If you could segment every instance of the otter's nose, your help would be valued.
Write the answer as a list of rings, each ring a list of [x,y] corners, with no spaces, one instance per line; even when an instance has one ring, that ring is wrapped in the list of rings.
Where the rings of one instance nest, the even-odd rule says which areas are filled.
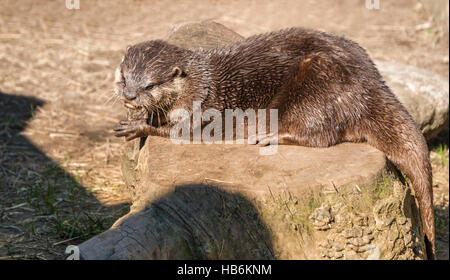
[[[136,91],[130,91],[126,90],[125,92],[124,90],[124,95],[126,99],[131,101],[135,99],[136,99],[137,95]]]

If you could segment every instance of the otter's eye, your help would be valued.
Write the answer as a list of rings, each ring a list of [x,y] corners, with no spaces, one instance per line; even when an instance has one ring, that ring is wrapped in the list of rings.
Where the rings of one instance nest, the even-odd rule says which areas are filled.
[[[145,90],[149,90],[153,89],[154,85],[155,84],[151,84],[147,86],[146,85]]]

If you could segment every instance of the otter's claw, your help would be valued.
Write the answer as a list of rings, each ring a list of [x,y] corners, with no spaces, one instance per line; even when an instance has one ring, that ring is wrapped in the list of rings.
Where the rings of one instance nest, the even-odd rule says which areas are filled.
[[[146,123],[146,120],[134,120],[132,121],[120,121],[118,125],[113,128],[116,137],[120,137],[125,136],[125,139],[128,141],[138,138],[148,136],[151,128],[151,126]]]

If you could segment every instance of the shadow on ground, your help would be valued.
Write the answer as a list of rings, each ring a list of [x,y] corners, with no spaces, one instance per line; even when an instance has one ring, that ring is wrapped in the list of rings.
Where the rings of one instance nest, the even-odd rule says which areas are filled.
[[[104,206],[70,175],[64,167],[54,162],[28,139],[33,139],[33,133],[24,135],[23,131],[38,108],[45,105],[43,101],[33,97],[0,92],[0,259],[39,259],[64,258],[64,248],[70,244],[77,244],[109,228],[117,218],[128,212],[128,206],[124,204],[110,207]],[[110,217],[105,217],[104,213],[111,213]]]
[[[142,210],[124,217],[115,228],[109,230],[85,242],[80,245],[80,254],[83,259],[194,259],[275,259],[272,241],[273,237],[267,226],[262,220],[259,212],[253,203],[241,195],[228,192],[214,185],[195,184],[177,186],[173,192],[149,202],[142,198],[137,203],[142,203],[146,206]]]

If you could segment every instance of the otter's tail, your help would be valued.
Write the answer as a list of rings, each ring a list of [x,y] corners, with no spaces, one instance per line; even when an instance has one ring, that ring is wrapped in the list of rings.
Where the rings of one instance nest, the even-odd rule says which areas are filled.
[[[432,181],[432,172],[427,144],[422,134],[413,119],[404,107],[392,96],[393,98],[384,99],[385,104],[377,104],[369,121],[366,128],[368,132],[366,136],[368,143],[383,151],[387,156],[410,180],[418,202],[425,236],[425,242],[428,259],[435,259],[435,232]]]

